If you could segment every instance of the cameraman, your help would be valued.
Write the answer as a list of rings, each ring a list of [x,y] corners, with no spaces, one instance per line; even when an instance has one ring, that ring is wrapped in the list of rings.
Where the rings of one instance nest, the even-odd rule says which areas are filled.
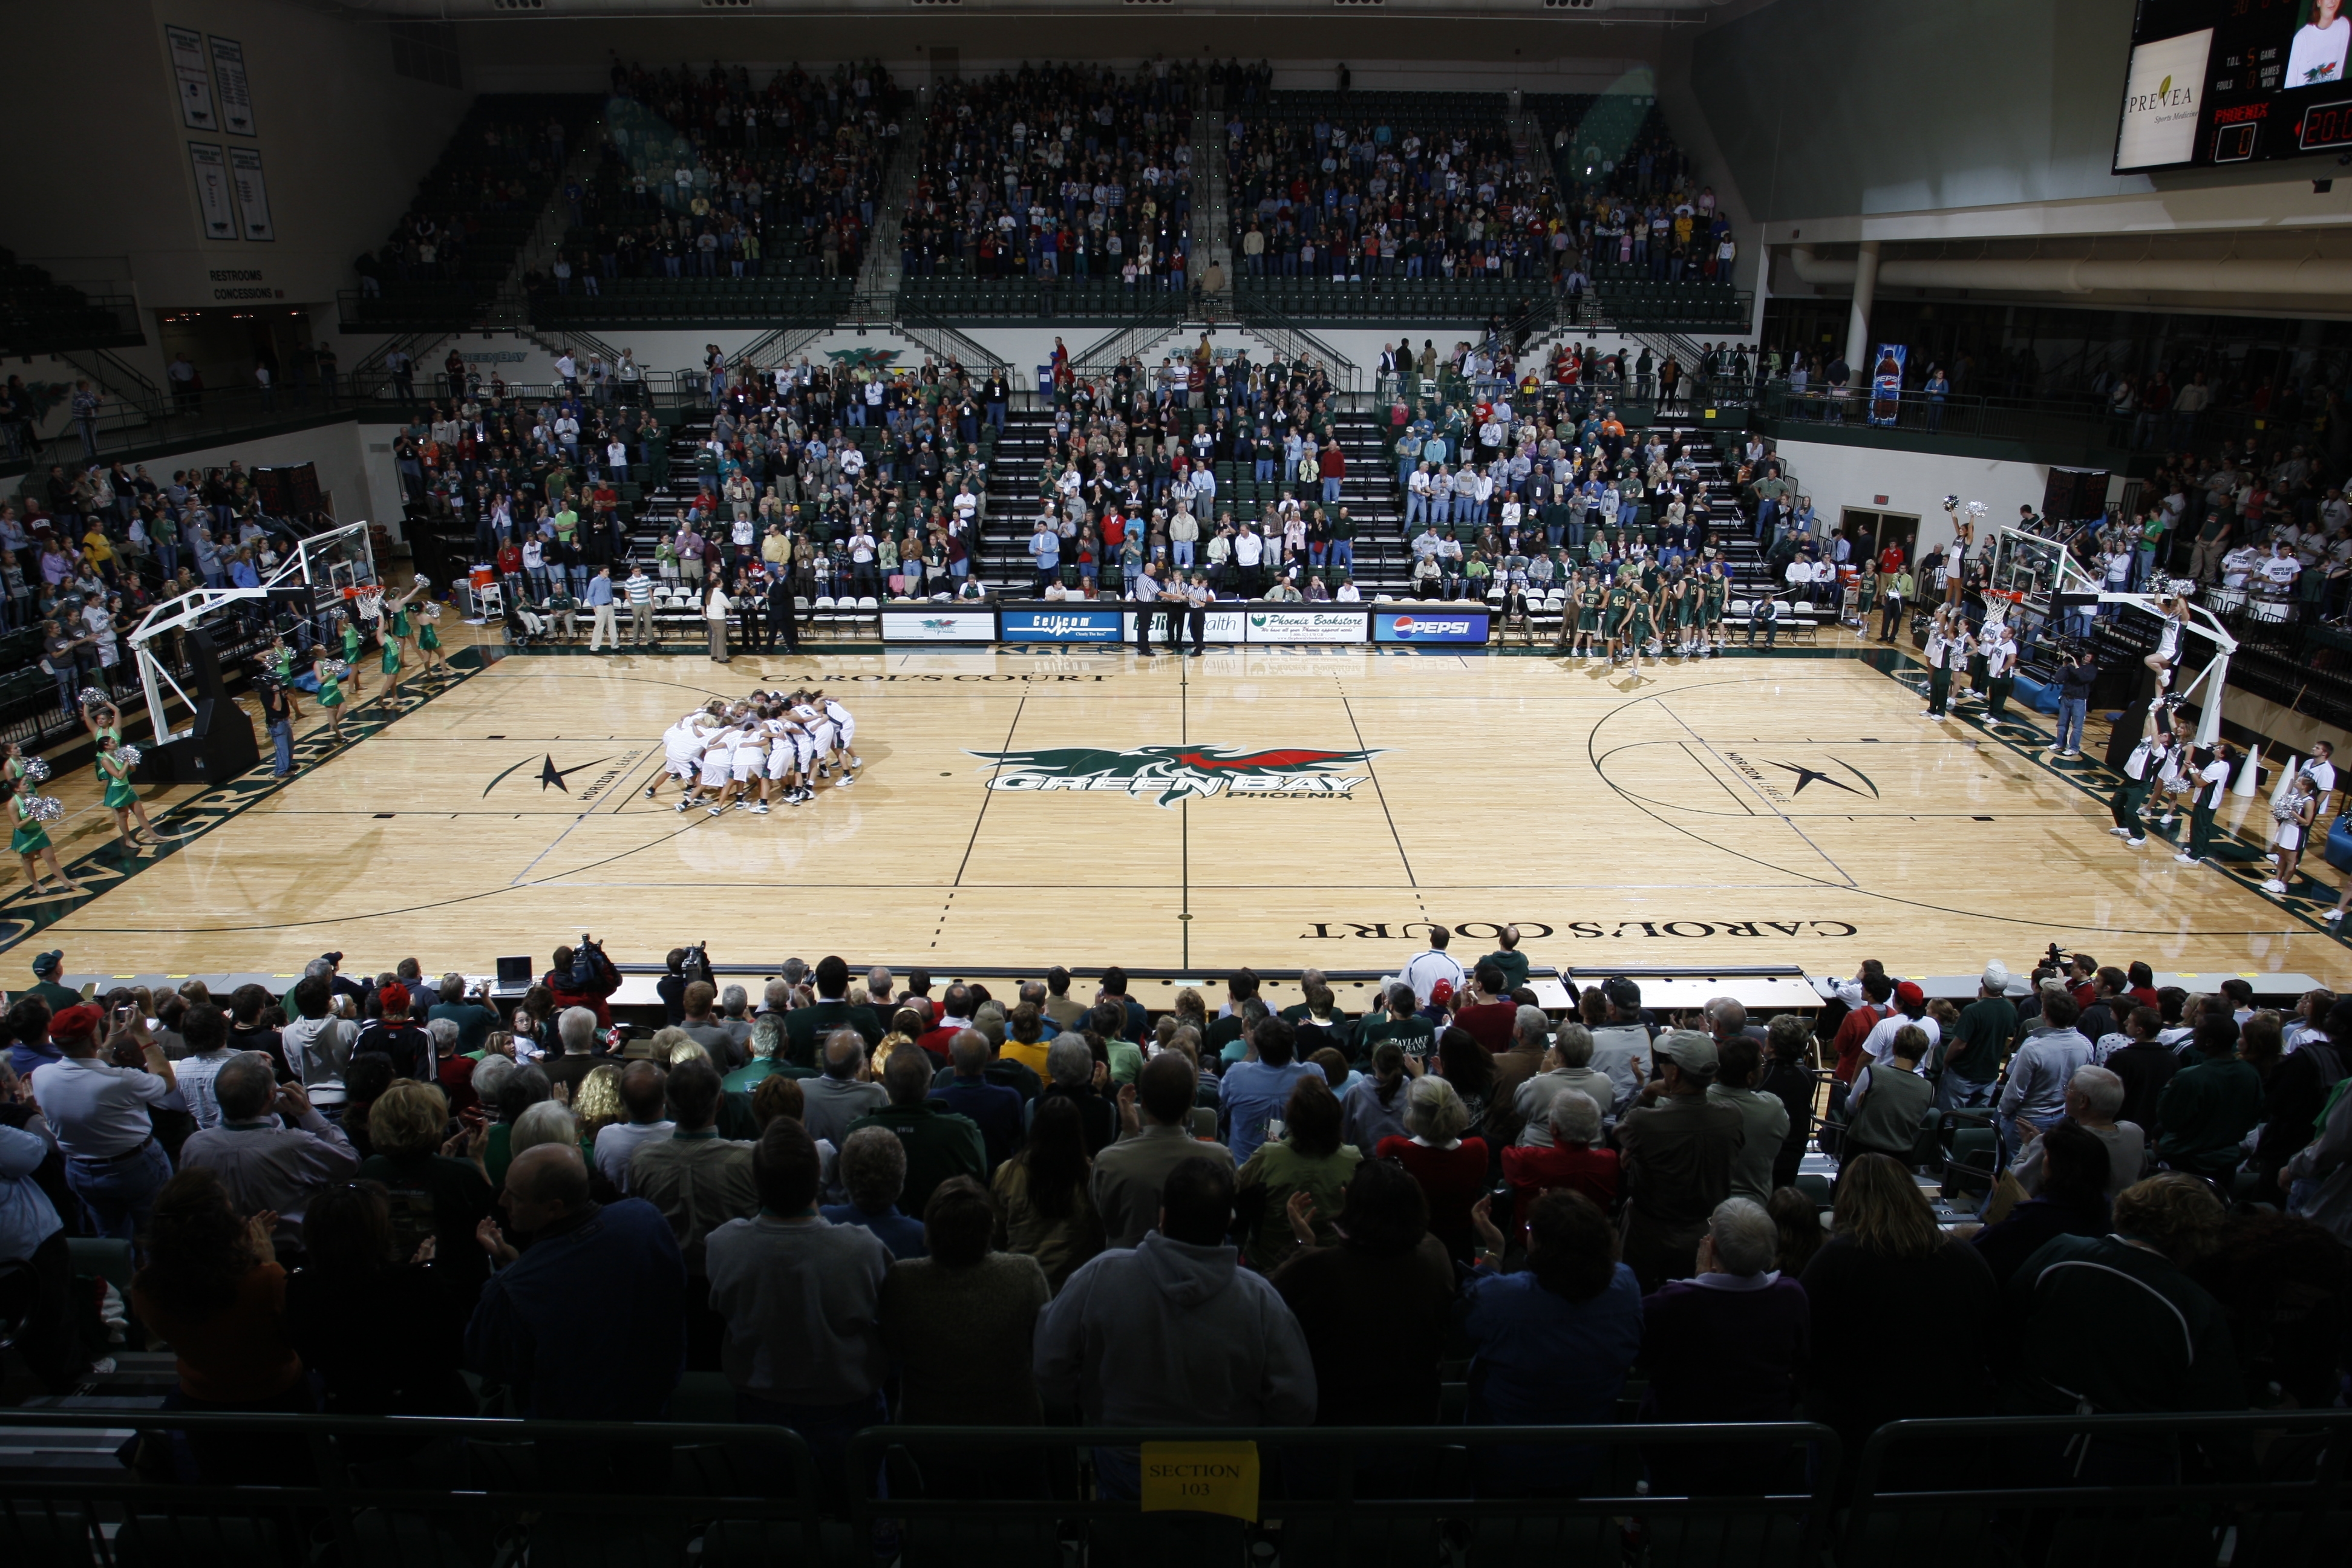
[[[620,986],[621,976],[600,945],[585,932],[579,946],[561,945],[552,953],[553,965],[541,979],[549,989],[556,1012],[573,1005],[587,1008],[595,1015],[600,1029],[611,1029],[613,1021],[607,999]]]
[[[252,684],[261,704],[266,729],[275,747],[274,778],[289,777],[294,771],[292,745],[293,742],[290,707],[284,689],[276,673],[264,663],[257,663]]]

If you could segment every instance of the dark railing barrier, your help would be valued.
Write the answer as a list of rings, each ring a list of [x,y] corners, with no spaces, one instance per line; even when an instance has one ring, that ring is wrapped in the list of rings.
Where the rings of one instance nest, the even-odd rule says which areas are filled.
[[[1933,394],[1908,388],[1895,398],[1877,397],[1858,382],[1840,399],[1816,384],[1794,392],[1782,381],[1767,386],[1758,407],[1765,417],[1796,423],[1827,423],[1930,436],[2084,445],[2134,451],[2162,451],[2197,448],[2252,435],[2297,433],[2302,427],[2243,409],[2209,409],[2193,414],[2114,412],[2097,398],[2019,398]],[[1873,413],[1892,416],[1891,423],[1874,423]]]
[[[142,1410],[15,1411],[0,1416],[0,1559],[17,1568],[278,1568],[312,1561],[353,1568],[701,1565],[900,1562],[907,1568],[1056,1568],[1070,1561],[1176,1568],[1273,1560],[1286,1568],[1618,1563],[1751,1568],[2261,1568],[2341,1562],[2352,1410],[1895,1422],[1848,1456],[1828,1427],[1809,1424],[1374,1428],[871,1427],[850,1441],[845,1500],[824,1495],[818,1456],[795,1433],[768,1426],[202,1415]],[[1147,1512],[1132,1495],[1140,1445],[1166,1441],[1240,1448],[1260,1469],[1256,1521],[1179,1509]]]

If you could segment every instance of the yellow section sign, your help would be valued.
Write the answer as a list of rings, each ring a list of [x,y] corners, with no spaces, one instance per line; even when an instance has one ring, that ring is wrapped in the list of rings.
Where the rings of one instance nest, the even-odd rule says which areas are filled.
[[[1259,1515],[1260,1460],[1255,1443],[1143,1443],[1140,1452],[1140,1508],[1144,1512],[1175,1510],[1208,1512],[1255,1521]]]

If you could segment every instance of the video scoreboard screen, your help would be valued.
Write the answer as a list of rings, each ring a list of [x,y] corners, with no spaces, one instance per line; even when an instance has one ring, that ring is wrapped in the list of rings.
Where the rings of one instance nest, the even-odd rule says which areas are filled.
[[[2347,86],[2347,52],[2352,52],[2352,0],[2141,0],[2135,17],[2130,62],[2113,166],[2116,173],[2281,159],[2352,148],[2352,89]]]

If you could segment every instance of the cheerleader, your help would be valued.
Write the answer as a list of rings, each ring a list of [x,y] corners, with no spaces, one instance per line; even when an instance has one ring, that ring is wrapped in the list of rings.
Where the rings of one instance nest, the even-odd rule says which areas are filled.
[[[287,706],[289,721],[299,721],[304,715],[299,701],[298,692],[302,689],[298,683],[293,668],[293,654],[282,635],[274,637],[270,647],[265,656],[268,668],[278,679]]]
[[[364,646],[364,636],[360,625],[360,616],[353,610],[346,608],[340,635],[342,649],[341,663],[344,667],[351,696],[356,699],[365,699],[362,668],[359,658]]]
[[[146,835],[147,847],[162,847],[131,781],[131,767],[113,736],[101,734],[97,741],[96,770],[103,789],[102,805],[113,814],[122,845],[134,852],[142,846],[131,825],[135,816],[140,831]]]
[[[2264,890],[2277,894],[2286,893],[2293,882],[2316,813],[2318,799],[2308,776],[2299,769],[2291,775],[2278,800],[2273,805],[2272,813],[2276,825],[2278,865],[2273,875],[2263,883]]]
[[[383,650],[379,665],[384,679],[384,689],[382,700],[391,706],[397,706],[399,677],[403,662],[402,649],[409,634],[407,614],[404,606],[395,611],[381,637]]]
[[[2179,595],[2167,595],[2160,603],[2162,620],[2156,649],[2143,658],[2143,664],[2155,674],[2157,690],[2160,695],[2169,689],[2174,670],[2182,657],[2189,610],[2187,600]]]
[[[87,731],[94,742],[107,738],[118,742],[121,740],[121,716],[118,709],[102,696],[86,695],[80,706],[79,713]]]
[[[1921,711],[1920,717],[1941,721],[1948,717],[1952,674],[1951,664],[1958,656],[1958,643],[1950,636],[1950,613],[1948,607],[1939,607],[1934,614],[1923,655],[1930,670],[1928,706]]]
[[[329,720],[332,737],[338,743],[343,739],[341,724],[341,710],[347,700],[341,683],[341,672],[324,649],[313,650],[311,671],[315,683],[320,705]],[[356,667],[350,667],[350,672],[356,675]]]
[[[15,809],[12,847],[22,860],[28,889],[41,891],[45,880],[38,868],[43,861],[57,884],[56,891],[79,893],[87,890],[62,871],[56,850],[34,810],[37,798],[29,781],[21,776],[6,780],[7,797]]]
[[[17,782],[28,779],[37,784],[49,776],[46,761],[26,758],[19,743],[11,742],[0,748],[0,781],[12,786]]]
[[[2133,848],[2144,846],[2147,832],[2140,815],[2150,794],[2157,787],[2169,761],[2170,736],[2158,727],[2152,709],[2145,721],[2144,735],[2124,764],[2124,778],[2111,798],[2112,835],[2125,839]]]
[[[442,641],[434,624],[442,616],[443,607],[437,601],[429,600],[419,606],[416,641],[422,658],[421,672],[428,675],[446,668],[446,661]]]

